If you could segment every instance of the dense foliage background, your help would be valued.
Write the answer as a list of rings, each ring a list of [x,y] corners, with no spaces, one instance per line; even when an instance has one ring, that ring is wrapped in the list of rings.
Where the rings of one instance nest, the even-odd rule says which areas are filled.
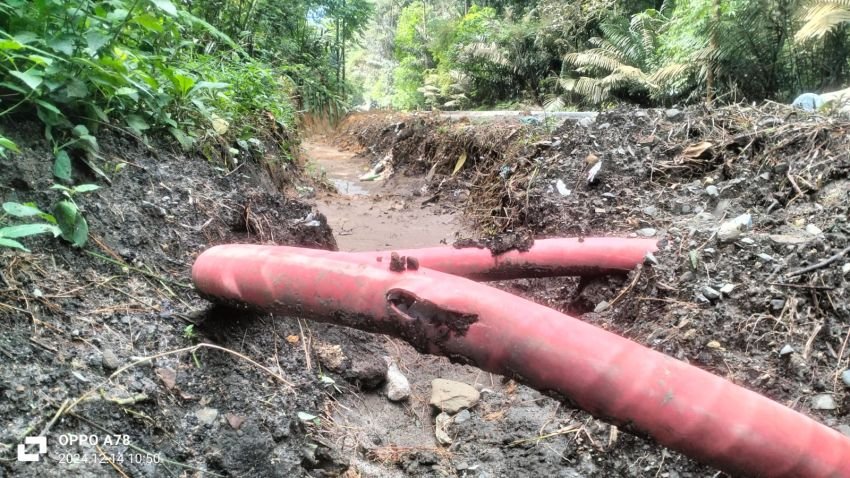
[[[850,19],[850,0],[682,0],[659,2],[632,0],[534,0],[526,2],[503,0],[375,0],[375,13],[361,48],[347,58],[364,103],[406,109],[436,106],[442,108],[510,106],[515,103],[543,105],[553,108],[604,106],[619,102],[653,105],[711,100],[725,102],[770,99],[786,101],[802,92],[843,88],[848,80],[848,32],[844,22]]]

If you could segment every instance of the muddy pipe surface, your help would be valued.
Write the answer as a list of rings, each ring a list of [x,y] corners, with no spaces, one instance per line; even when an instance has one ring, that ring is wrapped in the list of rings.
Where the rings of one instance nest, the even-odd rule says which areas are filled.
[[[379,266],[343,261],[331,257],[275,252],[264,246],[233,245],[213,247],[199,256],[193,268],[193,281],[201,293],[220,302],[248,304],[265,311],[309,317],[315,320],[393,335],[408,341],[421,352],[441,355],[519,380],[539,390],[555,392],[571,403],[630,432],[647,435],[662,444],[735,476],[783,477],[850,477],[850,439],[812,419],[724,379],[576,319],[502,291],[463,278],[426,269],[392,272],[385,263]]]
[[[536,240],[528,251],[513,250],[494,256],[489,249],[473,247],[455,248],[450,246],[386,251],[354,252],[336,252],[284,246],[265,246],[273,253],[287,254],[296,253],[314,256],[323,256],[366,264],[390,264],[392,251],[400,257],[414,258],[418,266],[472,279],[485,281],[535,277],[584,276],[631,270],[644,261],[646,254],[657,251],[657,241],[651,239],[600,238],[555,238]]]

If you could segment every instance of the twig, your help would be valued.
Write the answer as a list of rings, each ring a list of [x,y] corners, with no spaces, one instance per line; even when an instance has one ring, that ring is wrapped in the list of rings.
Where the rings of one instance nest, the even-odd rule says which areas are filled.
[[[104,452],[104,451],[99,445],[95,444],[96,450],[100,453],[101,457],[109,463],[113,468],[116,472],[124,478],[129,478],[129,476],[125,473],[123,469],[117,465],[111,457]]]
[[[167,356],[184,353],[192,353],[201,348],[210,348],[228,353],[244,360],[256,367],[264,371],[276,379],[288,386],[294,388],[294,384],[268,368],[240,353],[223,347],[207,343],[202,343],[193,346],[172,350],[141,358],[117,370],[98,385],[90,389],[67,406],[64,413],[68,413],[91,395],[114,379],[128,370],[145,363]]]
[[[786,277],[792,277],[807,273],[825,267],[841,258],[850,251],[850,245],[832,256],[819,262],[801,269],[786,274]]]
[[[173,285],[189,289],[194,288],[190,285],[175,281],[167,278],[144,270],[113,259],[90,250],[85,250],[86,253],[104,261],[126,268],[129,270],[139,273],[156,280],[173,284]]]

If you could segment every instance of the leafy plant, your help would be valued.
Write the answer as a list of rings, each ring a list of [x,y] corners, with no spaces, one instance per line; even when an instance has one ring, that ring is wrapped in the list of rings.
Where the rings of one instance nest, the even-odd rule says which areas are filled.
[[[46,222],[9,226],[0,229],[0,246],[29,251],[22,244],[14,240],[20,238],[46,233],[50,233],[57,237],[61,236],[65,240],[76,247],[84,246],[88,238],[88,224],[73,198],[77,195],[98,190],[99,186],[91,184],[83,184],[71,188],[60,185],[55,185],[51,188],[59,190],[64,198],[53,205],[51,213],[46,213],[31,203],[25,203],[7,202],[3,204],[3,210],[7,215],[18,218],[28,218],[37,217]]]

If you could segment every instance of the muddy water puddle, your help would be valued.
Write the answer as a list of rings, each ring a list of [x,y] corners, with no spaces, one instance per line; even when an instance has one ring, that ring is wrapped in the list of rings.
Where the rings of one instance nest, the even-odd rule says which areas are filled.
[[[360,177],[370,169],[369,160],[320,142],[306,141],[303,146],[309,167],[318,175],[323,175],[336,189],[337,193],[322,193],[317,199],[319,209],[327,218],[334,231],[340,251],[359,251],[394,248],[409,248],[435,246],[455,241],[455,232],[462,227],[457,215],[440,210],[434,205],[421,206],[424,197],[418,194],[425,180],[418,178],[393,177],[389,180],[361,181]]]

